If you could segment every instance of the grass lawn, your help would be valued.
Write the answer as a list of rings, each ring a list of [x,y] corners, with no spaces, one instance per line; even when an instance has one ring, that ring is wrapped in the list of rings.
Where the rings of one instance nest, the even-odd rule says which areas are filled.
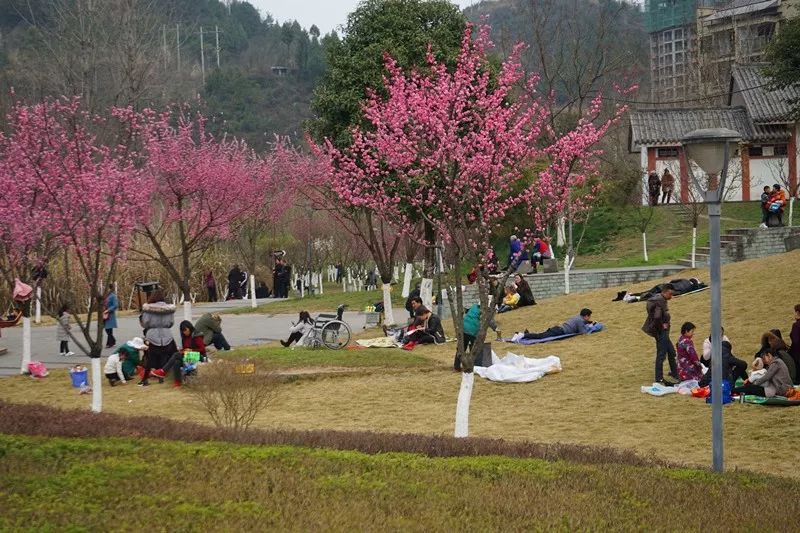
[[[647,232],[649,262],[644,262],[641,233],[636,226],[631,210],[621,214],[625,228],[607,242],[603,252],[581,255],[580,250],[575,263],[575,268],[602,268],[673,264],[679,259],[687,257],[691,252],[691,225],[676,208],[657,208]],[[756,227],[760,221],[760,202],[734,202],[724,204],[721,223],[723,233],[728,229]],[[699,219],[697,243],[698,247],[706,246],[708,241],[708,218],[704,215]]]
[[[747,474],[714,475],[703,471],[617,465],[592,465],[497,457],[432,458],[406,453],[369,454],[287,446],[249,446],[226,443],[190,443],[145,439],[71,439],[0,435],[0,531],[96,530],[235,531],[325,531],[596,530],[793,530],[800,508],[800,490],[794,481]]]
[[[710,463],[711,410],[704,401],[675,395],[659,398],[640,393],[640,387],[653,381],[654,341],[639,330],[645,316],[645,305],[611,302],[619,287],[544,300],[535,306],[500,315],[498,322],[506,334],[520,329],[543,330],[588,306],[607,328],[599,334],[531,347],[494,343],[493,348],[502,356],[507,350],[530,356],[558,355],[564,371],[530,384],[501,384],[476,380],[470,418],[470,434],[504,439],[608,446],[680,463],[706,465]],[[386,367],[367,373],[300,379],[281,385],[274,403],[254,421],[257,428],[356,430],[451,435],[460,376],[450,369],[454,347],[451,343],[440,346],[419,346],[412,352],[365,351],[363,356],[379,358]],[[750,362],[764,331],[778,327],[788,334],[800,288],[800,250],[790,253],[723,266],[723,323],[737,356]],[[796,446],[800,435],[797,422],[800,409],[733,404],[724,407],[726,467],[798,477]],[[210,423],[188,392],[164,386],[128,387],[105,388],[104,409],[113,413],[147,413],[176,419]],[[28,401],[63,407],[88,409],[89,399],[70,387],[66,374],[55,374],[38,382],[22,376],[0,380],[0,399],[13,402]],[[710,290],[671,301],[674,343],[682,321],[692,321],[698,326],[697,343],[709,333]],[[410,368],[406,359],[419,356],[432,361],[426,372]],[[321,354],[308,365],[342,364]],[[709,281],[707,269],[682,273]],[[657,283],[650,280],[625,289],[645,289]],[[679,528],[672,518],[663,524]]]
[[[373,348],[332,350],[322,348],[318,349],[304,348],[287,349],[281,346],[268,345],[266,346],[249,346],[236,348],[230,352],[221,352],[220,356],[227,359],[249,359],[272,368],[281,369],[310,368],[322,369],[327,368],[399,368],[432,367],[436,362],[418,352],[411,352],[395,349]]]

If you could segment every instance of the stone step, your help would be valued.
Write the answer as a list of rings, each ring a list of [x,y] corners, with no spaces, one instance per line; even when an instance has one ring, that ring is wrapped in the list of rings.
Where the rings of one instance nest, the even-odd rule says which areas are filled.
[[[742,236],[742,237],[750,234],[755,228],[734,228],[736,229],[731,229],[727,230],[726,235],[731,235]]]
[[[690,268],[692,267],[691,258],[687,258],[685,259],[679,259],[677,262],[679,265]],[[695,268],[704,268],[709,265],[705,262],[701,262],[703,261],[696,260],[695,264]]]
[[[706,246],[707,247],[700,247],[696,248],[696,254],[709,255],[710,253],[710,247]]]

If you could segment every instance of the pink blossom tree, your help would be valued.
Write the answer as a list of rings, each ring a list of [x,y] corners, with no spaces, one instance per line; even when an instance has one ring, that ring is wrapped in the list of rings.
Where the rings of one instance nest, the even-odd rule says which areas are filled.
[[[144,241],[134,247],[139,256],[157,261],[166,271],[180,290],[184,300],[184,319],[191,320],[191,283],[193,275],[206,250],[222,239],[230,237],[249,219],[257,216],[263,219],[274,211],[265,209],[268,199],[277,192],[268,160],[260,157],[242,141],[224,138],[216,139],[205,130],[206,119],[200,113],[190,113],[185,110],[156,113],[149,109],[137,114],[129,108],[116,112],[127,124],[132,137],[138,138],[141,145],[141,165],[146,178],[151,181],[150,216],[137,228]]]
[[[7,117],[8,133],[0,138],[0,189],[13,192],[2,200],[3,217],[13,228],[4,227],[3,243],[8,267],[19,271],[33,262],[45,262],[56,253],[62,253],[68,275],[60,291],[75,309],[78,290],[88,290],[90,297],[85,320],[79,313],[73,314],[86,345],[73,336],[79,347],[93,358],[93,376],[96,392],[93,399],[93,410],[100,411],[100,382],[99,359],[103,345],[103,305],[119,263],[125,257],[134,228],[145,213],[148,192],[146,182],[132,160],[124,138],[114,138],[119,129],[113,120],[86,112],[79,98],[45,99],[37,105],[16,104]],[[112,140],[103,144],[94,132],[101,130]],[[23,372],[28,363],[23,356]]]
[[[465,32],[456,69],[451,73],[429,53],[425,71],[403,72],[391,58],[386,59],[385,97],[372,92],[363,112],[371,127],[352,130],[353,145],[341,151],[328,141],[323,148],[332,168],[332,187],[341,201],[383,220],[421,219],[431,226],[446,246],[455,263],[475,264],[486,259],[493,232],[513,206],[529,206],[532,223],[539,229],[557,213],[586,204],[572,194],[596,172],[597,144],[613,121],[618,120],[623,108],[607,120],[600,119],[601,99],[597,96],[588,112],[565,135],[557,136],[549,128],[548,108],[536,94],[536,76],[526,78],[519,61],[521,46],[517,45],[496,76],[492,76],[488,54],[491,46],[488,27],[479,27],[473,40],[471,26]],[[492,280],[485,274],[477,279],[481,312],[480,328],[472,351],[466,354],[463,339],[463,293],[459,268],[454,271],[455,286],[447,289],[458,343],[457,350],[464,370],[456,420],[456,436],[466,436],[468,429],[468,407],[472,386],[474,357],[482,351],[487,327],[496,310],[490,298]],[[544,168],[531,183],[524,174],[535,162],[544,162]]]

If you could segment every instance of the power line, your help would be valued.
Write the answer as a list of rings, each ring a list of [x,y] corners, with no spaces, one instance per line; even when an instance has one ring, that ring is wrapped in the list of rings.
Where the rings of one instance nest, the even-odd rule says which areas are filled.
[[[701,96],[679,100],[663,101],[643,101],[608,97],[606,100],[622,103],[638,105],[663,105],[705,101],[714,99],[732,94],[736,94],[756,89],[768,87],[769,83],[764,83],[759,85],[740,89],[733,91],[727,91],[705,96]]]

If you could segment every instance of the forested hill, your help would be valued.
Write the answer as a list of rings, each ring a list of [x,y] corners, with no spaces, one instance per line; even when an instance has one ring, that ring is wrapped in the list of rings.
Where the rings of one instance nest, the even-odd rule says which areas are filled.
[[[337,35],[321,36],[316,26],[301,28],[296,22],[279,24],[269,16],[263,17],[250,3],[233,0],[228,5],[217,0],[0,0],[0,111],[6,111],[12,86],[18,98],[32,101],[47,95],[81,95],[93,110],[113,104],[141,107],[202,98],[215,128],[246,139],[257,148],[277,135],[301,136],[304,122],[311,117],[310,103],[314,86],[326,70],[325,48]],[[477,21],[487,14],[501,52],[508,52],[514,41],[533,43],[524,56],[528,67],[539,71],[540,48],[534,46],[538,39],[550,56],[572,53],[576,58],[607,45],[603,68],[640,70],[646,59],[645,39],[638,10],[612,0],[502,0],[477,4],[465,11],[468,18]],[[569,95],[574,66],[557,65],[562,79],[552,79],[553,89],[565,98]],[[532,17],[533,5],[548,16]],[[205,83],[202,65],[205,61]]]
[[[244,138],[258,147],[276,135],[301,135],[303,123],[310,115],[310,102],[313,86],[325,69],[324,46],[334,35],[321,36],[317,27],[302,28],[295,22],[279,24],[267,15],[265,19],[250,3],[231,1],[229,6],[215,0],[0,0],[0,78],[3,109],[7,108],[10,87],[23,99],[37,99],[45,95],[80,95],[95,109],[112,104],[130,104],[139,107],[193,99],[200,96],[215,120],[213,127]],[[217,64],[217,37],[219,41],[219,68]],[[203,79],[203,58],[205,63],[205,85]]]

